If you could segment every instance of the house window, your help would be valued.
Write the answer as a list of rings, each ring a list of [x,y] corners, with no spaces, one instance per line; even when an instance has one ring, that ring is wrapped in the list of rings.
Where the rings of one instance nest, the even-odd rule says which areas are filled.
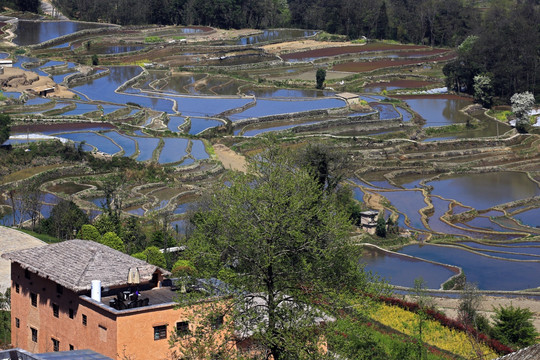
[[[176,325],[176,331],[178,336],[184,336],[188,334],[189,334],[190,330],[189,329],[189,322],[185,321],[181,321],[183,322],[177,322]]]
[[[224,318],[223,315],[217,315],[211,318],[211,328],[215,330],[221,328],[224,322]]]
[[[74,350],[74,346],[71,344],[69,344],[69,350],[72,351]]]
[[[31,304],[33,307],[37,307],[37,294],[33,293],[30,293],[31,300]]]
[[[84,313],[82,316],[82,324],[85,326],[87,326],[87,317]]]
[[[38,330],[34,328],[31,328],[31,337],[33,342],[37,343],[38,339]]]
[[[51,338],[53,346],[53,350],[54,352],[58,352],[59,350],[59,340],[52,338]]]
[[[166,330],[167,326],[165,325],[161,325],[159,326],[155,326],[154,329],[154,340],[156,340],[165,339],[167,336],[167,332]]]
[[[25,269],[25,277],[26,279],[30,279],[30,271],[27,269]]]
[[[74,318],[74,310],[70,308],[69,311],[69,318],[72,319]]]
[[[63,287],[61,285],[57,284],[56,285],[56,290],[58,294],[63,294]]]
[[[15,283],[15,289],[16,293],[20,293],[20,285],[17,283]]]
[[[15,322],[16,328],[20,328],[20,320],[19,318],[15,318]]]
[[[59,305],[53,303],[52,305],[53,311],[53,316],[57,318],[59,317]]]

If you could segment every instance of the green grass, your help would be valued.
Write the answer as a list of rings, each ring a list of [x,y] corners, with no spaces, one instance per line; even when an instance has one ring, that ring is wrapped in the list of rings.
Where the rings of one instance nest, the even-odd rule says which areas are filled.
[[[451,125],[440,127],[429,127],[425,129],[425,132],[427,136],[453,133],[462,132],[468,129],[474,128],[475,127],[467,128],[466,124],[453,124]]]
[[[491,116],[495,117],[497,120],[505,122],[508,120],[508,116],[512,115],[513,114],[511,111],[507,110],[495,110],[491,109],[493,110],[489,110],[488,114]]]
[[[185,39],[187,38],[184,36],[172,36],[172,39],[176,40],[180,40]]]
[[[43,234],[39,233],[29,230],[23,229],[18,229],[21,231],[27,234],[35,237],[47,243],[55,243],[63,241],[55,237],[51,236],[47,234]]]
[[[46,165],[29,168],[14,172],[8,175],[4,176],[0,183],[1,184],[6,184],[15,181],[23,180],[43,172],[51,170],[63,166],[62,164],[53,164],[51,165]]]
[[[157,36],[147,36],[149,37],[145,37],[144,42],[147,43],[158,43],[163,41],[163,39]]]

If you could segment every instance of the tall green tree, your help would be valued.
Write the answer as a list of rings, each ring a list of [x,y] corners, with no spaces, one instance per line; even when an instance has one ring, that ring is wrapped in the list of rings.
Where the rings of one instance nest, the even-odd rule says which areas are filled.
[[[41,231],[47,233],[60,239],[73,239],[82,226],[89,223],[88,216],[72,201],[62,200],[52,208],[50,217],[41,221],[40,224]]]
[[[388,19],[386,3],[384,0],[383,2],[380,8],[379,7],[379,12],[377,20],[376,27],[375,35],[377,39],[382,39],[386,38],[388,30]]]
[[[275,360],[295,358],[301,360],[319,352],[316,322],[325,316],[311,305],[313,300],[329,296],[337,291],[344,293],[368,286],[358,260],[358,250],[349,240],[348,233],[350,226],[347,214],[337,207],[334,194],[323,191],[310,172],[297,166],[293,156],[271,145],[268,150],[250,160],[248,174],[232,174],[229,186],[219,186],[208,198],[194,218],[195,229],[187,244],[189,258],[203,276],[221,278],[231,286],[236,310],[234,321],[240,334],[248,334]]]
[[[4,114],[0,114],[0,144],[4,143],[9,137],[10,135],[10,131],[11,119],[9,115]]]
[[[39,7],[40,3],[39,0],[16,0],[15,3],[19,11],[25,11],[37,13],[39,11]]]
[[[493,89],[491,76],[487,74],[478,75],[473,78],[474,82],[473,88],[474,90],[474,96],[475,102],[480,103],[483,107],[490,108],[492,104],[493,100]]]
[[[496,338],[505,343],[511,346],[524,347],[534,344],[538,335],[532,322],[534,314],[528,309],[515,307],[511,306],[495,308],[494,324],[493,331]]]
[[[322,68],[319,68],[316,73],[316,85],[317,89],[323,89],[326,76],[326,70]]]

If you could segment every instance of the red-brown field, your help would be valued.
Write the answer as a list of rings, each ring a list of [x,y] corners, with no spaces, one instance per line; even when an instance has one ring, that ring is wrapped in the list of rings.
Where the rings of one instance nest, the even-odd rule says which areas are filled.
[[[76,131],[94,128],[98,126],[103,128],[107,128],[114,129],[115,127],[114,125],[107,123],[84,123],[64,123],[44,124],[22,125],[17,125],[12,127],[11,129],[13,133],[37,133],[45,131],[49,132],[62,131]]]
[[[430,48],[426,46],[414,45],[404,45],[380,43],[375,43],[373,44],[348,46],[332,47],[292,53],[282,55],[281,57],[285,60],[297,60],[307,58],[316,58],[334,56],[353,53],[385,51],[418,50],[422,49],[429,50]]]
[[[461,100],[467,100],[471,101],[471,97],[462,96],[453,94],[437,94],[429,95],[423,94],[419,94],[417,95],[392,95],[392,97],[404,100],[411,99],[440,99]]]
[[[341,64],[335,65],[332,70],[336,71],[351,72],[367,72],[385,68],[419,64],[436,62],[449,60],[455,57],[455,53],[451,53],[444,56],[438,57],[434,59],[424,60],[426,59],[403,59],[393,60],[387,59],[368,62],[349,62]]]
[[[386,82],[377,82],[366,84],[363,88],[383,87],[390,88],[388,87],[409,88],[420,88],[430,86],[435,84],[435,82],[416,80],[405,79],[403,80],[394,80]]]

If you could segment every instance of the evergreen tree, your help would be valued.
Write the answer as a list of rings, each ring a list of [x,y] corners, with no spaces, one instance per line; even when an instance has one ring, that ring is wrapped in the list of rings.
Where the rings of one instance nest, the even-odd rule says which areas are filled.
[[[326,70],[321,68],[319,68],[316,73],[316,85],[317,89],[323,89],[326,76]]]
[[[5,114],[0,114],[0,144],[4,143],[5,141],[9,139],[10,134],[10,130],[11,120],[10,116]]]

